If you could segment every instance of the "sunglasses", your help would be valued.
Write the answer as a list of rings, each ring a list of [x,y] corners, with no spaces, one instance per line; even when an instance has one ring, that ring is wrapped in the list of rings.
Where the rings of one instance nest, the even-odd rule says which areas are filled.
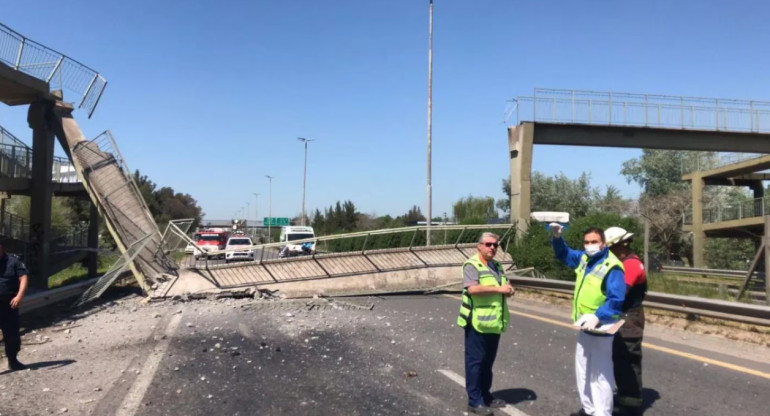
[[[499,244],[497,243],[486,242],[481,244],[485,245],[484,246],[489,248],[490,247],[498,248],[499,246]]]

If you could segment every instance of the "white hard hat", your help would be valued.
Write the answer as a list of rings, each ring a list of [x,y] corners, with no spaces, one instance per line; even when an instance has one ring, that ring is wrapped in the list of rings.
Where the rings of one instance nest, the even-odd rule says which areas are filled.
[[[624,229],[620,227],[609,227],[604,231],[605,237],[605,244],[608,246],[612,246],[612,245],[630,240],[634,234],[628,232]]]

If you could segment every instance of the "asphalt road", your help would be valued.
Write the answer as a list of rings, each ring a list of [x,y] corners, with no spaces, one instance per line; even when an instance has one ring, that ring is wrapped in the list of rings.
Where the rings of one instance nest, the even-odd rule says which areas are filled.
[[[463,376],[462,332],[455,324],[459,301],[443,296],[359,298],[345,300],[356,304],[374,303],[372,311],[345,304],[321,306],[246,301],[228,306],[204,301],[165,321],[157,329],[168,331],[168,337],[155,335],[160,340],[128,393],[125,387],[107,392],[91,414],[105,414],[122,402],[124,414],[148,415],[462,415],[466,404],[465,388],[454,380]],[[646,415],[767,415],[767,393],[770,389],[770,370],[766,363],[753,362],[690,345],[684,340],[648,339],[652,346],[644,350]],[[567,414],[579,407],[574,381],[573,360],[576,332],[557,323],[565,321],[525,309],[514,308],[547,321],[514,313],[510,330],[503,335],[496,365],[493,390],[516,407],[506,414],[554,416]],[[737,369],[728,369],[697,357],[730,362]],[[751,375],[740,368],[754,368],[766,376]]]

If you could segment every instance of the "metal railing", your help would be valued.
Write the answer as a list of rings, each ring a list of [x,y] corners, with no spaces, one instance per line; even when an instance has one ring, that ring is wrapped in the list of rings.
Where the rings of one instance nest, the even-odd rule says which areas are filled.
[[[696,157],[683,160],[681,167],[681,171],[683,175],[688,173],[719,168],[725,166],[768,156],[766,154],[754,153],[730,153],[722,153],[716,154],[712,153],[706,154],[698,154]]]
[[[702,216],[704,224],[758,217],[766,215],[770,215],[770,197],[762,197],[739,202],[739,203],[720,205],[713,207],[703,209]],[[683,223],[689,225],[693,224],[691,212],[686,212],[683,219]]]
[[[46,82],[55,89],[59,89],[71,92],[78,96],[78,107],[86,110],[90,119],[107,84],[107,80],[96,71],[73,59],[63,54],[25,37],[0,22],[0,62],[7,65],[16,70]]]
[[[149,233],[144,236],[133,243],[120,256],[107,272],[102,276],[91,286],[87,289],[75,303],[73,307],[80,306],[99,297],[122,275],[127,271],[133,261],[152,240],[153,234]]]
[[[559,89],[535,89],[533,96],[512,99],[505,115],[505,123],[515,117],[516,124],[524,121],[619,126],[650,127],[673,129],[708,130],[763,133],[770,133],[770,102],[764,101],[707,98],[645,94],[587,91]]]
[[[314,243],[314,250],[308,257],[336,253],[365,253],[374,250],[405,248],[410,250],[431,246],[457,246],[476,242],[484,231],[497,232],[500,237],[501,251],[506,251],[511,240],[514,236],[515,224],[489,224],[487,225],[467,225],[431,226],[430,245],[427,240],[427,227],[423,226],[376,230],[318,237],[291,241],[290,245],[301,245],[305,243]],[[224,257],[231,252],[253,251],[257,253],[253,262],[275,261],[287,243],[283,242],[256,245],[227,250],[217,250],[205,251],[199,246],[171,221],[164,235],[167,247],[182,248],[184,243],[192,245],[195,254],[204,260],[202,266],[195,263],[184,266],[210,268],[209,258]]]
[[[29,220],[25,218],[6,211],[7,212],[0,212],[0,235],[17,240],[26,241],[29,239]]]
[[[656,292],[648,292],[644,302],[645,307],[668,310],[673,312],[693,314],[732,321],[765,326],[770,326],[770,307],[736,302],[700,298],[692,296],[675,295]],[[514,274],[508,278],[514,287],[522,287],[572,294],[574,290],[574,282],[557,280],[528,278],[518,276]]]

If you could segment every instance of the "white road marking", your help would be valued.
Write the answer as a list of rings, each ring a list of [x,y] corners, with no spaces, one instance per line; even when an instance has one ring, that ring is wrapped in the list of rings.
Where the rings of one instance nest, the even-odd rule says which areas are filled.
[[[131,388],[124,399],[119,409],[116,411],[115,416],[134,416],[146,392],[169,345],[172,337],[182,318],[182,314],[174,314],[164,332],[166,337],[158,343],[149,356]]]
[[[437,371],[463,387],[465,387],[465,378],[449,370],[439,369]],[[505,408],[495,409],[500,411],[511,416],[528,416],[528,415],[509,404]]]

